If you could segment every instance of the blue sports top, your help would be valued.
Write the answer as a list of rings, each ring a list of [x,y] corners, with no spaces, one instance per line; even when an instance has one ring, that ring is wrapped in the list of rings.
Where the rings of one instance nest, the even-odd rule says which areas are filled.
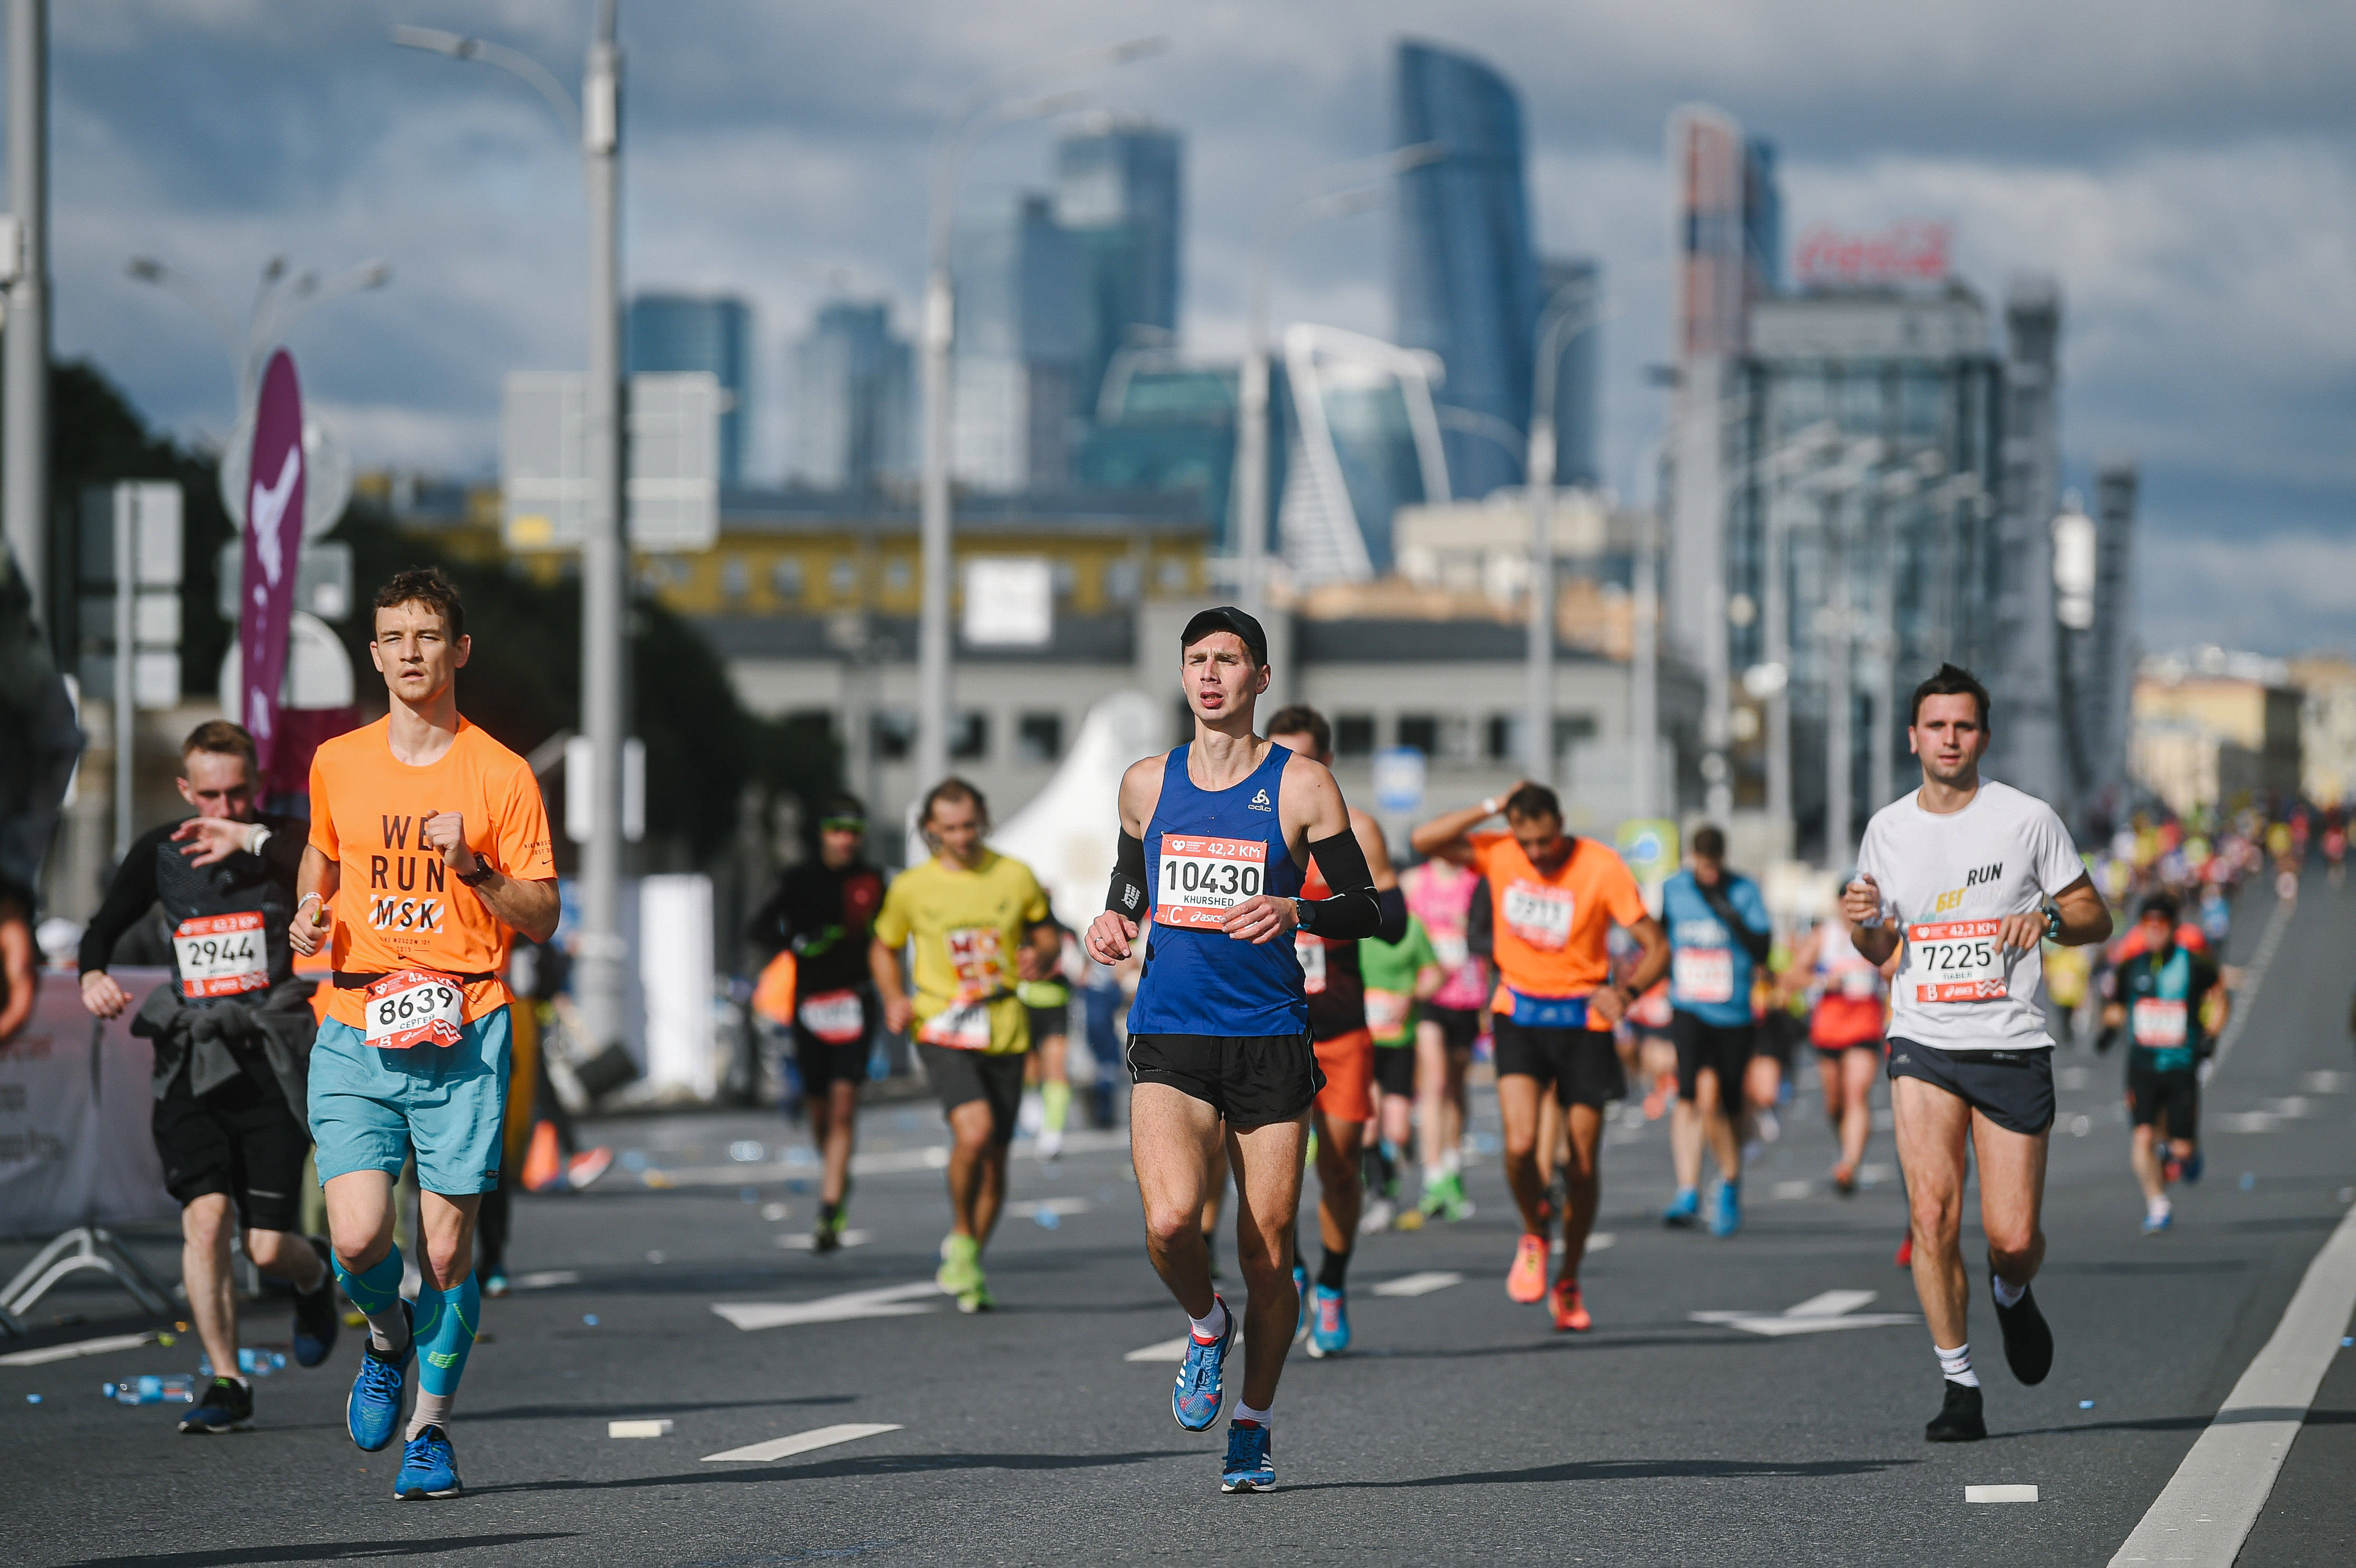
[[[1661,917],[1672,947],[1671,1001],[1675,1009],[1690,1013],[1715,1027],[1738,1027],[1752,1022],[1752,984],[1754,966],[1748,951],[1712,910],[1691,870],[1681,870],[1664,884]],[[1730,871],[1722,873],[1722,889],[1730,909],[1754,932],[1769,932],[1772,923],[1756,882]]]
[[[1229,937],[1217,924],[1225,910],[1258,892],[1287,898],[1299,894],[1304,873],[1290,859],[1278,812],[1281,773],[1293,752],[1278,744],[1246,780],[1221,791],[1205,791],[1193,784],[1187,772],[1188,745],[1181,745],[1167,754],[1160,795],[1143,838],[1151,899],[1145,962],[1130,1013],[1129,1032],[1240,1038],[1304,1034],[1308,1028],[1303,973],[1290,939],[1255,944]]]

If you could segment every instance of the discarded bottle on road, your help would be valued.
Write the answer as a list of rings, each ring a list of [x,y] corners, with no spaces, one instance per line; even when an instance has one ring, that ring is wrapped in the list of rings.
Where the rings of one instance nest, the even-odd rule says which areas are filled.
[[[159,1375],[150,1374],[119,1382],[106,1382],[102,1385],[102,1395],[128,1406],[169,1403],[194,1403],[196,1380],[185,1374]]]
[[[238,1355],[239,1372],[250,1378],[265,1377],[284,1368],[286,1360],[284,1353],[241,1346]],[[198,1376],[209,1379],[215,1375],[215,1369],[208,1357],[200,1360]]]

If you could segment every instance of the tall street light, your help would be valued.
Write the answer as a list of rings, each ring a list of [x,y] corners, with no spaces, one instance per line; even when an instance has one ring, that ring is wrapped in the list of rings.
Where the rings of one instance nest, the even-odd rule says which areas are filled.
[[[1233,488],[1239,605],[1256,617],[1265,615],[1265,567],[1268,528],[1268,423],[1269,384],[1269,327],[1270,276],[1274,256],[1285,240],[1309,222],[1357,210],[1365,204],[1365,187],[1445,157],[1444,145],[1425,142],[1373,157],[1344,162],[1313,170],[1278,190],[1264,202],[1258,221],[1249,272],[1248,346],[1240,378],[1237,455]]]
[[[574,956],[574,985],[587,1048],[593,1052],[622,1040],[626,944],[620,933],[626,552],[623,535],[618,223],[618,149],[621,56],[616,41],[616,0],[600,0],[578,107],[553,75],[528,55],[486,40],[423,27],[396,27],[391,41],[458,59],[477,60],[507,70],[532,86],[579,135],[584,165],[588,228],[587,351],[584,453],[589,481],[582,541],[582,729],[592,752],[591,825],[581,859],[582,926]]]
[[[1552,514],[1557,460],[1555,421],[1558,361],[1563,342],[1577,330],[1582,331],[1595,324],[1599,301],[1593,278],[1579,278],[1564,284],[1550,297],[1540,317],[1526,475],[1532,521],[1524,752],[1526,774],[1537,783],[1551,784],[1554,758],[1552,736],[1554,653],[1554,614]]]
[[[285,259],[277,256],[264,265],[247,325],[241,333],[228,309],[196,278],[151,257],[134,257],[125,271],[134,280],[170,291],[198,312],[215,330],[229,357],[237,386],[237,410],[241,419],[253,403],[256,386],[270,351],[300,319],[335,299],[385,285],[393,274],[383,262],[369,262],[324,283],[316,272],[307,271],[288,282]]]
[[[56,617],[46,614],[49,589],[48,387],[50,336],[47,240],[48,190],[46,90],[46,0],[9,0],[7,24],[7,174],[16,253],[0,257],[0,277],[6,283],[6,328],[0,352],[0,389],[5,394],[0,412],[0,520],[31,597],[34,616],[47,624],[54,640]]]
[[[936,138],[930,190],[928,268],[921,326],[922,464],[920,535],[921,597],[918,635],[918,721],[916,751],[921,789],[948,773],[951,693],[952,517],[950,500],[951,384],[950,359],[955,321],[955,295],[951,262],[955,187],[967,158],[982,139],[1006,125],[1067,112],[1085,101],[1080,94],[1061,93],[1021,102],[1022,96],[1048,81],[1155,55],[1168,47],[1167,38],[1156,37],[1049,58],[989,77],[944,119]]]

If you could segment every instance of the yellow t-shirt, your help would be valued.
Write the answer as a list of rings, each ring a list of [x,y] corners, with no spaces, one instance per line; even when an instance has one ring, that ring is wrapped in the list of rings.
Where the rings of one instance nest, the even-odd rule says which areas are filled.
[[[1021,1053],[1030,1049],[1027,1016],[1012,988],[1017,977],[1016,953],[1029,929],[1049,919],[1049,902],[1027,865],[987,850],[975,870],[952,869],[935,857],[902,873],[891,883],[873,927],[874,938],[895,949],[914,940],[914,1004],[918,1040],[994,1054]]]

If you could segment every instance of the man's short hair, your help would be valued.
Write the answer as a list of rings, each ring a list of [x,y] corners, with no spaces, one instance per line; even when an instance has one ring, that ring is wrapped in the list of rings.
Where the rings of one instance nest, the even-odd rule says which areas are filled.
[[[1925,699],[1933,696],[1968,695],[1976,699],[1978,723],[1983,730],[1990,729],[1991,701],[1985,686],[1967,670],[1951,663],[1943,663],[1939,669],[1915,688],[1910,716],[1910,726],[1918,721],[1921,708]]]
[[[1333,754],[1331,728],[1326,719],[1314,708],[1302,704],[1291,704],[1281,709],[1268,720],[1267,733],[1272,739],[1280,735],[1304,734],[1310,736],[1313,755],[1321,759]]]
[[[1724,831],[1713,824],[1705,824],[1695,829],[1690,841],[1692,851],[1697,858],[1722,862],[1726,857],[1727,846]]]
[[[456,587],[439,567],[410,568],[396,573],[377,592],[372,603],[369,640],[374,641],[374,613],[409,603],[423,603],[437,612],[444,620],[448,635],[454,640],[466,635],[464,608]]]
[[[1550,787],[1530,782],[1523,784],[1509,795],[1503,805],[1504,813],[1509,821],[1537,821],[1549,816],[1558,823],[1563,819],[1558,796]]]
[[[2175,894],[2163,889],[2152,891],[2142,898],[2139,908],[2139,919],[2158,914],[2164,917],[2172,929],[2176,923],[2181,908]]]
[[[252,736],[243,727],[226,720],[213,720],[198,725],[187,734],[180,749],[184,778],[186,760],[189,754],[198,752],[241,756],[245,761],[250,781],[258,783],[260,775],[257,747]]]
[[[985,797],[972,784],[952,774],[939,782],[925,795],[918,820],[920,825],[933,820],[936,806],[945,801],[963,801],[970,803],[978,818],[986,829],[991,821]]]

